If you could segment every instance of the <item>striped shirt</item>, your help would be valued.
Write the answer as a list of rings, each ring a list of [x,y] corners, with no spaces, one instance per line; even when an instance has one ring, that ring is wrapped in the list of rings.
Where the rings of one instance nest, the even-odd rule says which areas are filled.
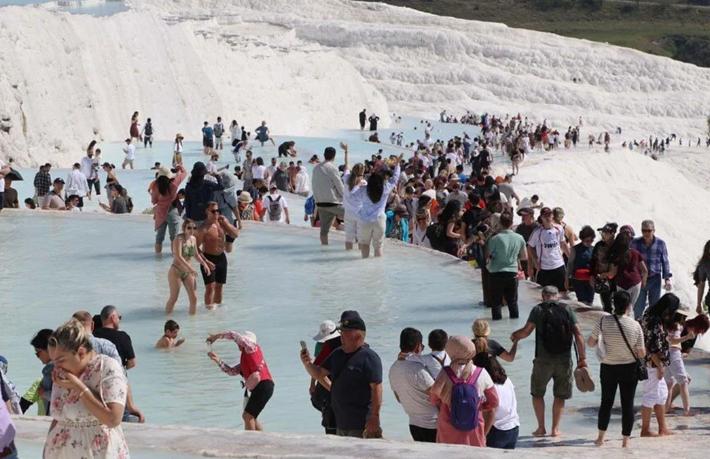
[[[601,339],[606,350],[606,357],[600,362],[609,365],[614,365],[629,364],[635,362],[636,358],[630,352],[623,338],[616,321],[611,314],[606,314],[598,321],[594,325],[591,336],[599,340],[601,333]],[[628,342],[635,354],[638,349],[644,349],[644,342],[642,329],[639,323],[629,316],[624,315],[618,318]]]

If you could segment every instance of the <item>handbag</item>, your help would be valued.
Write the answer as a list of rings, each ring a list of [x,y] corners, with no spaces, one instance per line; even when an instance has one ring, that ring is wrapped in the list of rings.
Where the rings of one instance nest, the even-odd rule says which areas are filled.
[[[605,317],[601,317],[599,326],[600,330],[596,350],[596,354],[600,362],[606,358],[607,352],[605,344],[603,338],[603,330],[602,332],[603,318]]]
[[[635,371],[638,381],[644,381],[648,379],[648,371],[645,363],[638,358],[635,353],[632,349],[625,335],[622,327],[617,316],[613,314],[613,316],[616,321],[620,331],[623,339],[629,350],[636,360],[636,371]]]

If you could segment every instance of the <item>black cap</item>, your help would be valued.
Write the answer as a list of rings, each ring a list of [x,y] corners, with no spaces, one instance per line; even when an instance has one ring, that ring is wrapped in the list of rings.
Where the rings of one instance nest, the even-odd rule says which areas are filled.
[[[59,183],[65,184],[65,181],[61,178],[55,178],[53,182],[54,184]]]
[[[340,325],[340,329],[355,330],[359,330],[366,331],[366,327],[364,322],[357,311],[347,310],[349,311],[345,311],[341,314]]]
[[[596,229],[599,231],[607,232],[613,234],[615,234],[618,228],[618,224],[616,223],[606,223],[603,227]]]

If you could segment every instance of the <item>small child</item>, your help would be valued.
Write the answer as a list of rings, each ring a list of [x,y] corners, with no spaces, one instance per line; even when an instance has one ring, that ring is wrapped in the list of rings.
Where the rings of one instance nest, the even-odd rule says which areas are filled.
[[[670,344],[670,364],[665,374],[665,378],[668,388],[668,395],[666,403],[666,413],[671,412],[673,408],[672,404],[673,400],[673,389],[677,384],[683,405],[684,416],[691,416],[688,385],[690,380],[687,374],[683,360],[682,349],[682,343],[695,339],[695,335],[694,331],[690,330],[683,337],[681,334],[689,309],[681,307],[674,316],[672,328],[668,329],[668,340]]]
[[[178,347],[186,341],[183,337],[178,338],[180,327],[176,321],[172,320],[167,320],[164,326],[164,334],[157,342],[155,346],[157,348],[162,349]]]

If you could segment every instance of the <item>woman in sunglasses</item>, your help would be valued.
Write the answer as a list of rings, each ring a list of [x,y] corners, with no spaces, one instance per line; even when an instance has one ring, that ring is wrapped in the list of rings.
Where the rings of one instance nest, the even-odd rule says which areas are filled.
[[[181,283],[185,287],[189,300],[189,314],[195,314],[197,305],[196,284],[197,272],[190,263],[193,257],[199,262],[208,273],[215,268],[213,264],[203,258],[197,249],[197,243],[195,235],[197,228],[196,224],[193,220],[185,219],[182,226],[182,232],[176,236],[172,244],[173,262],[168,273],[168,279],[170,291],[170,295],[166,305],[166,314],[172,313],[180,291]]]

